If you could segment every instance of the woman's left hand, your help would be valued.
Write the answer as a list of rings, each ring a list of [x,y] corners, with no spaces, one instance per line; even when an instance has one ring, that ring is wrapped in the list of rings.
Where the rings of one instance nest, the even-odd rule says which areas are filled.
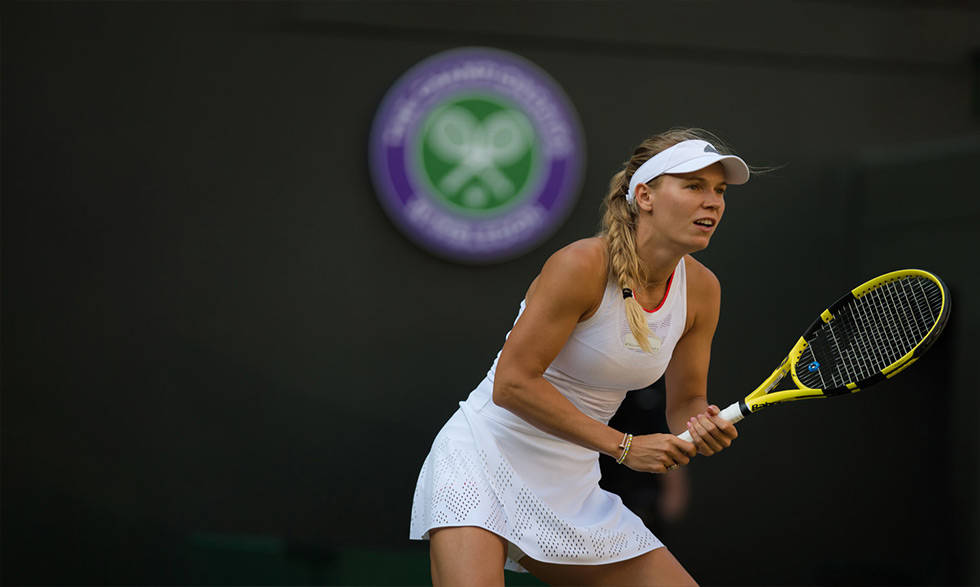
[[[713,455],[730,446],[738,434],[733,424],[720,417],[720,409],[715,405],[710,405],[707,410],[689,419],[687,423],[687,428],[691,435],[699,454],[707,456]]]

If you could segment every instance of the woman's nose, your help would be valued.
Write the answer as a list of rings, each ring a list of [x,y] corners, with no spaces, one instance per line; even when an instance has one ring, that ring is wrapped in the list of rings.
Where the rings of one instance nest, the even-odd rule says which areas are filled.
[[[705,207],[711,209],[719,209],[723,206],[724,202],[723,197],[716,194],[706,196],[706,197],[702,204]]]

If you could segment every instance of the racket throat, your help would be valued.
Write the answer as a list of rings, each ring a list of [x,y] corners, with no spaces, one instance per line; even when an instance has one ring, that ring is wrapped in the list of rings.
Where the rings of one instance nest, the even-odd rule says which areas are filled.
[[[732,404],[737,406],[741,416],[740,420],[750,415],[752,412],[744,400],[740,400],[736,404]]]

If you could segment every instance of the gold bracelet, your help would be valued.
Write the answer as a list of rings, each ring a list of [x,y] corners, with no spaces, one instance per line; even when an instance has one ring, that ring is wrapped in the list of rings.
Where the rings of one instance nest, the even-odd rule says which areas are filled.
[[[624,438],[619,447],[624,449],[621,455],[617,460],[617,464],[622,464],[624,461],[629,451],[633,437],[632,434],[627,433]]]

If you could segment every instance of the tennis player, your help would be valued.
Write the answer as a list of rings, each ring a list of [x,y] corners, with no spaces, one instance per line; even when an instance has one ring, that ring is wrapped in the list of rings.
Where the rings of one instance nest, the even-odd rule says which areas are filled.
[[[516,321],[488,374],[439,432],[422,467],[414,496],[410,538],[429,539],[432,578],[435,585],[504,585],[504,569],[528,571],[547,583],[585,585],[694,584],[694,579],[618,497],[598,487],[600,453],[634,470],[660,474],[689,462],[697,454],[712,456],[730,445],[738,433],[705,398],[710,349],[719,314],[720,286],[716,276],[689,254],[706,248],[724,213],[726,186],[746,183],[751,172],[743,160],[731,154],[709,133],[696,129],[673,129],[645,140],[611,181],[600,235],[570,244],[550,257],[528,289]],[[694,442],[686,442],[671,434],[632,435],[607,425],[628,391],[646,386],[664,374],[666,383],[666,418],[674,434],[689,430]]]

